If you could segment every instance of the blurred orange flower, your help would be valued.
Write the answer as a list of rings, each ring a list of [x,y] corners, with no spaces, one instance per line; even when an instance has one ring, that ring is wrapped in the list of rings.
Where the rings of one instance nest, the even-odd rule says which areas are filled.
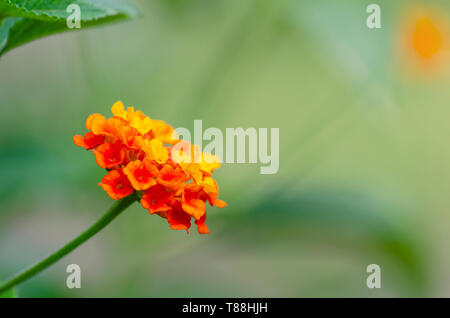
[[[187,143],[178,138],[171,126],[160,120],[154,120],[132,107],[125,108],[120,100],[112,106],[113,117],[108,119],[99,114],[91,114],[86,121],[86,126],[89,131],[84,136],[78,135],[74,136],[73,140],[75,144],[88,150],[93,150],[97,164],[108,171],[99,184],[112,199],[116,200],[135,193],[139,196],[141,204],[151,214],[155,213],[168,220],[170,227],[175,230],[189,230],[192,218],[194,219],[199,233],[206,234],[210,231],[204,223],[206,219],[206,201],[212,206],[225,207],[226,203],[221,200],[217,199],[219,190],[216,182],[212,177],[213,170],[220,167],[218,158],[210,154],[202,154],[201,162],[190,162],[185,155],[172,158],[172,149],[178,142]],[[187,149],[195,147],[189,144]]]
[[[429,59],[436,55],[442,48],[443,40],[442,36],[442,32],[439,28],[430,18],[426,17],[421,18],[417,19],[412,33],[411,38],[412,45],[415,51],[422,57],[426,59]]]
[[[434,70],[441,69],[448,66],[449,48],[449,39],[450,41],[448,17],[443,14],[441,10],[432,6],[416,6],[408,11],[403,21],[403,26],[399,35],[402,40],[399,42],[401,45],[402,58],[409,62],[409,66],[414,65],[420,69],[425,70]]]

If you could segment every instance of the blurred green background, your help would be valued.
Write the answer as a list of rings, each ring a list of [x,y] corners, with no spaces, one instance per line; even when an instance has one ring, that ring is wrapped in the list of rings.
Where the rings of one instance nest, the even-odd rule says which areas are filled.
[[[97,112],[109,115],[110,106],[118,99],[176,127],[193,128],[193,119],[202,119],[204,127],[280,127],[280,170],[275,175],[259,175],[259,164],[224,164],[215,174],[226,209],[208,208],[209,236],[170,230],[165,220],[151,215],[137,203],[99,234],[51,268],[19,286],[20,297],[313,297],[450,296],[449,216],[450,190],[450,127],[448,54],[430,67],[404,45],[410,36],[404,26],[415,22],[410,10],[441,13],[436,19],[450,19],[449,1],[376,1],[382,7],[382,29],[366,28],[366,7],[373,1],[154,0],[135,2],[142,12],[141,19],[47,37],[10,51],[0,60],[0,276],[3,280],[64,244],[100,217],[113,202],[97,184],[105,172],[94,161],[93,155],[73,145],[72,135],[85,132],[84,122],[89,114]],[[81,266],[81,289],[66,288],[66,265],[74,263]],[[366,267],[373,263],[381,265],[381,289],[366,288]]]

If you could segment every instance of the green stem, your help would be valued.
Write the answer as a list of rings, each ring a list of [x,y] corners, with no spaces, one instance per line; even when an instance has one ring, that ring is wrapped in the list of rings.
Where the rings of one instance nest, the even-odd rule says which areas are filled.
[[[105,227],[136,200],[136,196],[133,194],[116,201],[112,207],[94,224],[74,239],[64,246],[39,262],[26,269],[12,278],[4,284],[0,286],[0,294],[23,282],[37,274],[53,264],[71,252],[96,234]]]

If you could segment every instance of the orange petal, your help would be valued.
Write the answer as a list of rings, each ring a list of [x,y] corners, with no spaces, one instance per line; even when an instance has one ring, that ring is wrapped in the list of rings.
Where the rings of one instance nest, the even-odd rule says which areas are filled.
[[[175,230],[186,230],[188,234],[189,233],[189,229],[191,225],[191,216],[187,214],[181,209],[178,207],[176,207],[169,211],[168,212],[168,221],[170,225],[171,228]]]
[[[179,168],[173,169],[173,167],[169,165],[165,165],[160,171],[157,177],[157,182],[162,185],[174,191],[185,186],[186,177],[183,171]]]
[[[227,206],[227,203],[224,201],[219,199],[215,199],[217,200],[214,200],[214,205],[219,208],[222,208]]]
[[[108,142],[101,145],[94,150],[93,151],[98,165],[103,168],[110,169],[119,165],[124,161],[125,157],[125,151],[123,147],[119,142],[113,143]]]
[[[127,196],[133,193],[134,191],[130,183],[121,170],[110,170],[108,174],[103,177],[102,182],[97,185],[102,187],[112,199],[117,200]]]
[[[90,150],[95,148],[104,142],[105,137],[104,136],[96,135],[91,132],[87,132],[83,138],[81,135],[77,135],[73,137],[73,140],[76,145],[82,147],[87,149],[85,150]]]
[[[125,174],[128,178],[134,188],[139,191],[146,190],[157,183],[155,179],[158,173],[158,169],[154,165],[147,161],[141,162],[140,160],[136,160],[129,163],[124,169]]]
[[[204,215],[205,215],[206,208],[205,204],[202,200],[198,199],[192,199],[186,202],[183,202],[182,207],[184,211],[188,214],[192,216],[197,220],[198,220]]]
[[[206,219],[206,213],[205,215],[200,218],[200,219],[195,222],[197,226],[198,233],[201,234],[208,234],[210,233],[208,227],[204,223]]]
[[[150,212],[150,214],[167,211],[171,209],[171,206],[174,202],[173,194],[165,190],[165,188],[159,185],[155,185],[146,191],[142,197],[140,203],[141,201],[142,206]]]

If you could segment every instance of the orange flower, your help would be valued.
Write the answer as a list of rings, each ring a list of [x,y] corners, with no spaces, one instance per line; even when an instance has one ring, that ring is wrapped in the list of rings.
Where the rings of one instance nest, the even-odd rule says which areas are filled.
[[[217,199],[219,190],[217,184],[217,183],[213,178],[209,177],[205,177],[200,183],[200,184],[203,188],[203,192],[211,206],[215,206],[221,208],[226,207],[227,204],[224,201]]]
[[[202,189],[202,187],[194,183],[190,183],[192,184],[188,184],[184,190],[182,198],[182,209],[188,214],[192,216],[198,221],[205,213],[206,205],[205,207],[205,202],[199,199],[200,192]]]
[[[174,198],[172,193],[167,191],[163,186],[157,185],[152,187],[148,190],[145,193],[142,197],[141,202],[142,206],[146,209],[149,210],[150,214],[154,214],[152,213],[167,211],[171,209],[171,206],[174,202]]]
[[[98,165],[103,168],[110,169],[121,164],[124,160],[125,156],[125,152],[123,146],[120,142],[113,143],[107,142],[99,146],[93,151]]]
[[[191,219],[194,218],[199,233],[204,234],[210,233],[208,227],[204,224],[206,219],[206,202],[219,207],[225,207],[226,203],[218,199],[218,187],[216,182],[212,177],[213,171],[220,166],[218,158],[210,154],[201,153],[200,148],[178,138],[172,127],[161,120],[154,120],[146,116],[139,110],[135,111],[133,107],[125,108],[122,102],[118,101],[112,107],[113,118],[107,118],[99,114],[91,114],[86,121],[86,127],[89,131],[84,136],[78,135],[74,136],[73,140],[75,144],[88,150],[93,150],[97,163],[100,167],[110,170],[99,185],[105,190],[110,197],[116,200],[136,193],[143,207],[148,210],[150,214],[157,214],[166,219],[172,229],[189,231],[191,224]],[[178,145],[183,146],[176,158],[172,158],[172,148]],[[189,152],[185,150],[194,150]]]
[[[104,189],[111,198],[115,200],[123,198],[133,193],[134,190],[126,177],[123,173],[121,169],[117,170],[113,170],[109,171],[107,175],[102,178],[102,183],[97,184]]]
[[[86,123],[86,127],[90,130],[96,135],[101,135],[109,137],[114,140],[121,137],[121,132],[126,122],[122,119],[114,117],[109,119],[107,119],[103,116],[99,114],[94,114],[89,116]]]
[[[79,146],[85,148],[87,149],[85,150],[90,150],[95,148],[104,142],[105,137],[100,135],[96,135],[91,132],[87,132],[84,136],[84,138],[80,135],[75,135],[73,138],[74,143]]]
[[[126,111],[123,104],[120,100],[112,106],[111,110],[114,116],[115,117],[120,118],[128,122],[130,126],[140,132],[140,133],[145,135],[147,133],[152,129],[153,125],[153,121],[149,117],[145,116],[142,112],[138,111],[134,112],[134,107],[128,107]]]
[[[145,159],[142,163],[139,159],[131,162],[124,168],[124,172],[126,176],[127,176],[133,187],[135,189],[139,191],[141,190],[145,190],[156,184],[155,178],[158,174],[158,170],[152,163]]]
[[[168,224],[169,222],[171,228],[175,230],[184,230],[188,231],[191,225],[191,216],[187,214],[183,211],[178,202],[172,209],[168,211]]]
[[[170,144],[174,144],[177,140],[173,138],[177,138],[177,136],[172,127],[168,125],[166,125],[164,121],[158,120],[153,120],[153,125],[151,133],[152,133],[154,139],[155,138],[159,140],[160,140],[164,143]]]
[[[171,190],[174,191],[185,186],[186,178],[185,174],[178,166],[175,170],[171,165],[165,165],[164,167],[159,173],[157,177],[157,182],[162,185]]]
[[[140,139],[142,140],[141,145],[142,149],[145,153],[148,158],[152,160],[154,160],[158,163],[164,163],[168,160],[169,156],[169,153],[166,147],[164,146],[162,141],[157,139],[151,139],[150,141],[147,139],[144,140]]]

